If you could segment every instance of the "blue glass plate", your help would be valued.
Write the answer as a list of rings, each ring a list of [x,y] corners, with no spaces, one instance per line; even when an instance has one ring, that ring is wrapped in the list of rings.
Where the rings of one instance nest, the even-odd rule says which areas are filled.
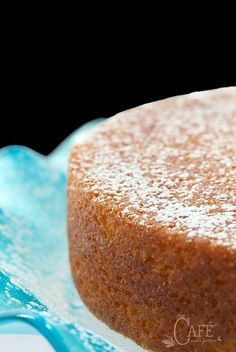
[[[129,340],[112,331],[94,317],[86,308],[81,301],[74,287],[70,272],[68,257],[66,225],[66,174],[69,151],[74,143],[79,140],[83,140],[86,136],[97,124],[101,123],[104,119],[97,119],[85,125],[70,136],[55,150],[48,156],[43,156],[25,147],[13,146],[7,147],[0,150],[0,324],[17,321],[24,321],[34,327],[47,338],[56,351],[63,352],[83,352],[87,351],[94,352],[107,351],[137,352],[143,350]]]

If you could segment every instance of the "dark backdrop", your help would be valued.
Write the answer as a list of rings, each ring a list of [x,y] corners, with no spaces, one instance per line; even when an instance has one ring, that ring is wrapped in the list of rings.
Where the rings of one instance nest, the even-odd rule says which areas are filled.
[[[215,43],[208,37],[206,48],[200,39],[189,39],[188,35],[181,37],[175,37],[173,32],[167,39],[157,34],[151,38],[135,38],[131,36],[124,41],[112,37],[106,40],[95,32],[91,35],[86,35],[86,27],[83,31],[56,25],[53,29],[41,30],[22,29],[19,25],[11,33],[7,32],[2,47],[2,55],[3,59],[2,72],[4,78],[2,82],[1,116],[2,126],[0,130],[0,147],[11,144],[21,144],[26,145],[42,153],[48,153],[70,133],[84,122],[97,117],[108,117],[118,112],[140,104],[174,95],[186,93],[197,90],[209,89],[224,86],[235,85],[235,54],[231,52],[232,44],[226,43],[224,38],[218,37]]]

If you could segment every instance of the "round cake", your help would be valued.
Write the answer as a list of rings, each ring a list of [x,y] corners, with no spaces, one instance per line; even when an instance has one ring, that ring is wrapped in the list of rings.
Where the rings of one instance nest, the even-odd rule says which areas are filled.
[[[76,286],[81,297],[91,312],[113,329],[128,337],[147,350],[156,351],[213,351],[236,352],[236,88],[232,87],[180,96],[147,104],[121,113],[109,119],[95,130],[86,141],[73,147],[69,164],[68,189],[68,223],[71,267]]]

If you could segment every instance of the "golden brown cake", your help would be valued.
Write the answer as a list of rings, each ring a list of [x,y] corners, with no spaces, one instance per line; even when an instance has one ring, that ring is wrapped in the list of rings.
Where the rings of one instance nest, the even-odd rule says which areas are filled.
[[[68,192],[68,221],[71,265],[75,283],[81,297],[89,309],[100,319],[113,329],[128,337],[144,348],[155,351],[181,351],[236,352],[236,87],[217,90],[195,93],[148,104],[123,112],[111,118],[97,129],[84,143],[76,145],[72,151],[69,167]]]

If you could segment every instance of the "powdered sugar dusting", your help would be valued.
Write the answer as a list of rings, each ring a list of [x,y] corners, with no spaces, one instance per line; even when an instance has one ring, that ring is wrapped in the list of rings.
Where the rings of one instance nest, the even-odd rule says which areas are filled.
[[[167,228],[170,233],[177,232],[185,235],[190,239],[198,236],[211,240],[214,244],[227,246],[236,251],[236,88],[231,87],[212,91],[196,93],[181,97],[177,97],[149,104],[121,113],[110,119],[103,125],[83,144],[77,146],[72,154],[70,167],[72,173],[76,173],[78,180],[85,184],[85,191],[93,192],[96,197],[94,201],[104,203],[108,203],[118,211],[119,215],[146,227],[163,226]]]

